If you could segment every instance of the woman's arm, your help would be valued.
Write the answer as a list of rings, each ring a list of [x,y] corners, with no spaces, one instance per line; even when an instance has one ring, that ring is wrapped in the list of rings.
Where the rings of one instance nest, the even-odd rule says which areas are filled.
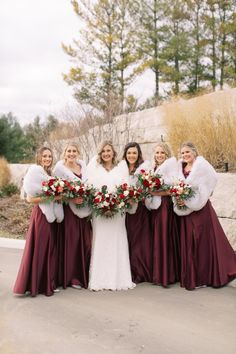
[[[28,194],[26,200],[30,203],[34,204],[38,204],[43,203],[47,201],[47,197],[43,197],[37,196],[39,197],[33,197],[29,195]],[[63,198],[60,196],[56,196],[55,198],[54,196],[54,201],[59,201]]]

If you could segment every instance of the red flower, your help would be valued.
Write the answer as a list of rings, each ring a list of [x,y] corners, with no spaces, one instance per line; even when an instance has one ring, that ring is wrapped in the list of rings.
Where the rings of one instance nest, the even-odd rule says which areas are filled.
[[[144,187],[149,187],[149,185],[150,185],[148,180],[144,180],[143,183]]]

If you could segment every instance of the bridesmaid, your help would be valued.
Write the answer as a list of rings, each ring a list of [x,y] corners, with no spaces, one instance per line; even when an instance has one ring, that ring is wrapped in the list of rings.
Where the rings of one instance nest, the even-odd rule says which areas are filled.
[[[128,237],[129,248],[132,278],[135,283],[146,282],[152,282],[152,249],[153,247],[151,235],[151,227],[150,212],[142,202],[139,202],[137,210],[135,214],[126,214],[126,225]],[[123,157],[128,165],[130,178],[130,184],[136,184],[137,180],[137,175],[140,173],[141,169],[150,169],[151,165],[149,161],[144,161],[142,155],[141,149],[138,143],[132,142],[126,145],[124,149]]]
[[[36,154],[36,165],[32,165],[29,169],[24,179],[23,187],[27,195],[27,201],[35,205],[32,211],[29,228],[26,237],[26,242],[24,251],[17,277],[13,291],[15,294],[22,295],[29,292],[34,297],[40,293],[50,297],[56,290],[56,280],[57,246],[58,226],[55,221],[62,221],[63,217],[62,206],[53,202],[45,203],[45,199],[36,195],[42,193],[42,182],[48,179],[51,174],[51,166],[53,161],[52,152],[48,147],[41,147]],[[61,197],[55,197],[56,201]]]
[[[236,277],[236,255],[229,242],[222,228],[209,199],[214,190],[217,180],[217,175],[214,169],[202,156],[198,156],[197,150],[193,143],[189,142],[184,142],[181,147],[181,154],[182,158],[179,162],[179,168],[178,173],[180,178],[191,185],[195,190],[195,194],[191,199],[183,201],[179,200],[179,203],[175,205],[174,210],[180,217],[181,266],[180,282],[182,287],[184,287],[188,290],[192,290],[198,287],[204,286],[221,287],[228,283]],[[178,205],[187,207],[184,210],[179,208]]]
[[[151,193],[152,197],[146,199],[145,203],[149,210],[151,208],[151,215],[153,246],[153,283],[162,285],[164,287],[168,287],[169,284],[173,284],[179,280],[179,270],[180,266],[179,249],[179,240],[177,222],[177,217],[173,210],[173,206],[171,198],[168,191],[159,191]],[[155,147],[154,162],[154,169],[155,173],[160,175],[163,177],[165,184],[170,185],[173,183],[173,178],[177,176],[177,161],[175,157],[171,157],[171,151],[169,147],[166,143],[160,143]]]
[[[80,204],[83,202],[82,198],[75,198],[68,201],[68,205],[64,205],[64,222],[62,226],[62,237],[59,249],[59,257],[60,261],[59,268],[59,275],[58,284],[64,288],[70,286],[76,289],[87,288],[88,286],[88,278],[91,250],[92,233],[90,220],[89,222],[86,217],[91,213],[88,207],[84,207],[80,209],[76,207],[76,204]],[[79,159],[79,149],[76,143],[71,142],[65,146],[63,154],[63,160],[57,162],[54,169],[54,174],[57,176],[67,180],[73,180],[86,181],[86,166],[84,162]]]

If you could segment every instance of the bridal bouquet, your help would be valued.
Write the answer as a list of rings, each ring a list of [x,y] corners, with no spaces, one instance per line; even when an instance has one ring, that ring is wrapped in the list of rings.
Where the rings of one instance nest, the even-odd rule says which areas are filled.
[[[125,210],[131,209],[133,203],[136,203],[142,200],[142,190],[141,188],[137,189],[135,186],[131,186],[126,183],[123,184],[117,187],[116,192],[118,203],[118,209],[119,207],[121,213],[123,214],[127,211]]]
[[[145,197],[151,193],[149,192],[155,192],[159,190],[164,184],[164,181],[160,174],[155,174],[155,172],[151,171],[152,170],[148,171],[142,169],[138,175],[137,187],[142,189],[143,193],[144,198]]]
[[[194,196],[195,193],[191,185],[186,183],[182,180],[177,180],[177,181],[174,185],[170,186],[169,191],[171,196],[174,203],[177,207],[179,209],[183,209],[181,210],[188,208],[184,205],[182,205],[182,206],[178,204],[178,201],[187,200]]]
[[[70,199],[79,198],[83,198],[83,202],[80,204],[76,204],[76,207],[79,208],[83,207],[89,204],[93,195],[96,189],[92,186],[94,185],[84,183],[79,180],[68,181],[68,179],[65,183],[66,187],[64,191],[63,196],[66,200]]]
[[[96,190],[92,197],[91,202],[92,211],[94,212],[95,216],[100,216],[108,218],[113,217],[118,211],[119,213],[119,202],[115,193],[112,193],[108,192],[106,184],[98,190]]]

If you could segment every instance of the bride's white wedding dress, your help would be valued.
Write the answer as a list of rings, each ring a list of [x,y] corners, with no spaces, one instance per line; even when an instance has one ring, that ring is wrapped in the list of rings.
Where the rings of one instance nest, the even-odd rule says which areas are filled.
[[[88,288],[95,291],[106,289],[113,290],[132,289],[136,284],[132,283],[128,248],[127,234],[125,224],[125,216],[121,216],[120,214],[116,214],[113,218],[97,217],[93,216],[92,222],[93,230],[93,239],[89,278],[89,284]],[[104,185],[108,185],[108,191],[111,192],[115,191],[115,187],[123,183],[127,183],[129,176],[127,165],[125,161],[122,161],[110,171],[105,170],[103,166],[97,163],[94,158],[89,164],[87,168],[88,182],[99,188]]]

